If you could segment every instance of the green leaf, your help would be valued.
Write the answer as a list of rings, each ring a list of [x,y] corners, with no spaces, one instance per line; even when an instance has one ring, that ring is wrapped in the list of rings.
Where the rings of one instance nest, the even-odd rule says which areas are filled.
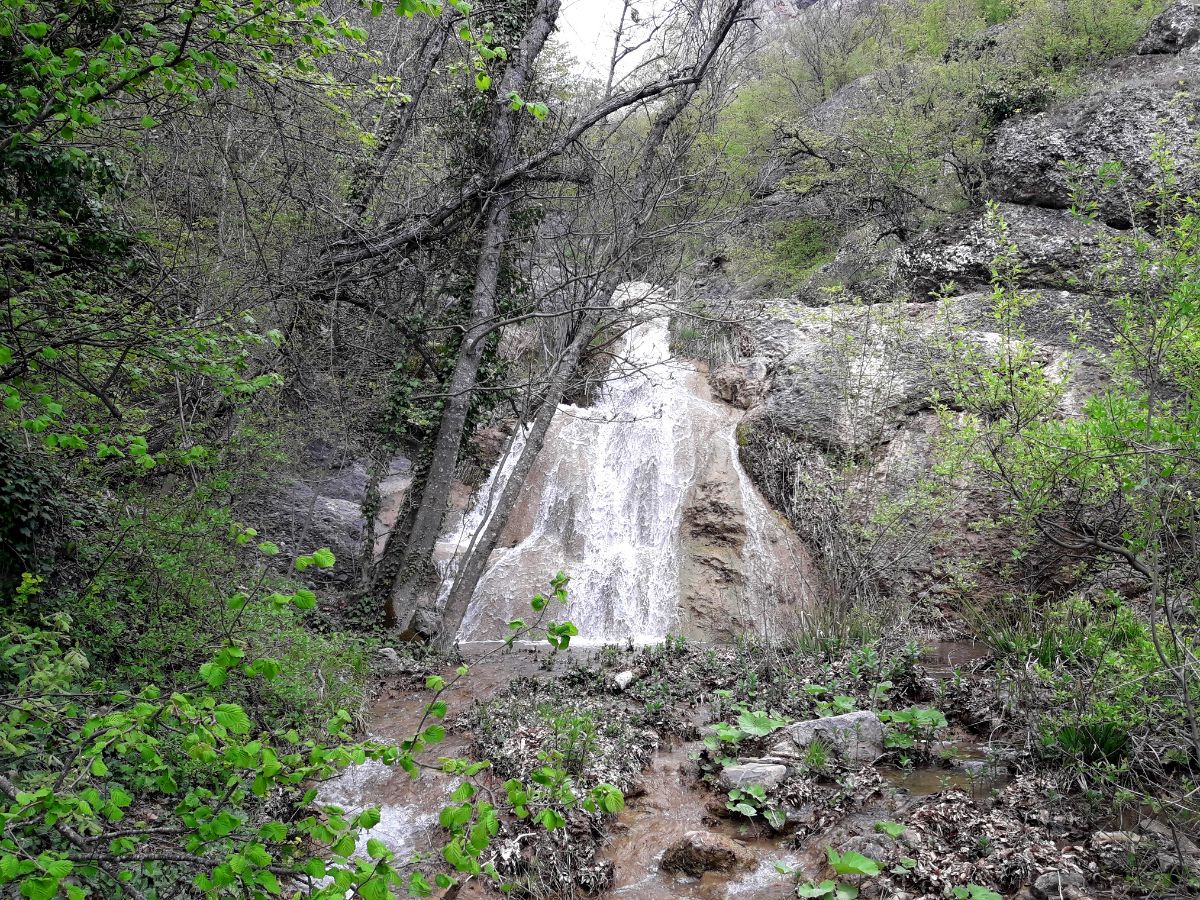
[[[374,828],[381,820],[381,810],[377,807],[372,807],[362,812],[359,816],[357,821],[358,827],[367,830]]]
[[[743,711],[737,718],[738,727],[744,734],[754,737],[761,737],[766,736],[787,724],[786,720],[774,718],[762,711]]]
[[[251,721],[240,705],[225,703],[217,706],[213,713],[217,722],[234,734],[245,734],[249,732],[251,727]]]
[[[839,854],[833,848],[829,848],[827,855],[831,866],[838,875],[856,875],[875,876],[880,873],[880,867],[874,860],[854,851],[848,851],[843,854]]]
[[[297,589],[293,596],[293,603],[298,609],[305,610],[311,610],[316,606],[317,600],[316,594],[310,590],[306,589]]]
[[[410,877],[408,887],[409,895],[416,897],[429,897],[432,893],[432,889],[422,873],[418,871],[414,871]],[[371,900],[371,898],[367,898],[366,894],[363,894],[365,900]]]
[[[904,825],[895,822],[887,821],[877,821],[874,826],[876,832],[884,834],[893,839],[897,839],[904,833],[906,829]]]
[[[327,569],[335,566],[336,558],[329,548],[323,548],[312,554],[312,559],[319,569]]]

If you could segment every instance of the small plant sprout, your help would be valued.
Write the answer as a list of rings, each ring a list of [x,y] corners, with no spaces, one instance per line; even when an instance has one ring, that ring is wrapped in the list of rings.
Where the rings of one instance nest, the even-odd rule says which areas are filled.
[[[906,826],[892,821],[877,821],[874,826],[876,832],[885,835],[894,840],[899,838],[906,831]]]

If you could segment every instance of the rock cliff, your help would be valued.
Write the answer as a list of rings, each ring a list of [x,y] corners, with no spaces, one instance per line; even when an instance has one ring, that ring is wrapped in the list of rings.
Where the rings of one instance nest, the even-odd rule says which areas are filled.
[[[985,144],[985,195],[996,213],[982,205],[952,214],[902,243],[873,241],[851,232],[834,262],[813,278],[822,289],[801,289],[796,297],[765,302],[766,315],[744,330],[745,358],[713,374],[717,390],[731,398],[748,398],[741,455],[749,472],[821,558],[822,574],[834,589],[861,596],[914,589],[937,594],[937,583],[953,576],[943,565],[965,548],[984,565],[975,576],[982,589],[1004,565],[984,534],[969,531],[968,522],[997,513],[985,491],[960,483],[960,502],[934,522],[925,516],[921,488],[939,429],[931,398],[939,386],[933,374],[950,336],[986,348],[1000,341],[991,300],[992,267],[1007,248],[1015,284],[1035,298],[1023,316],[1027,335],[1037,346],[1037,360],[1054,379],[1070,371],[1059,411],[1068,416],[1107,381],[1103,351],[1112,338],[1112,300],[1130,263],[1117,242],[1133,222],[1152,222],[1165,183],[1194,195],[1200,182],[1200,2],[1180,0],[1159,16],[1130,57],[1113,61],[1084,77],[1082,89],[1036,113],[1015,116],[992,131]],[[840,293],[827,290],[856,265],[873,279]],[[1043,581],[1062,578],[1061,560],[1031,560]],[[870,84],[847,87],[827,114],[838,114],[844,99],[870,92]],[[1085,216],[1071,210],[1083,197],[1095,198]],[[884,528],[876,518],[883,507],[896,517]],[[1076,353],[1077,336],[1096,352]],[[997,213],[1008,232],[996,230]],[[905,543],[919,530],[923,540]]]

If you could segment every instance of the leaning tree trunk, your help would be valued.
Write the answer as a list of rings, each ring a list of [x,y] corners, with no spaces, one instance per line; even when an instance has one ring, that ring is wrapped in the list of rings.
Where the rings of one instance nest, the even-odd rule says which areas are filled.
[[[494,498],[494,509],[481,532],[474,536],[467,555],[454,576],[454,582],[437,628],[436,647],[446,651],[452,647],[467,611],[473,594],[486,568],[488,559],[509,517],[509,513],[516,505],[527,478],[543,446],[550,424],[570,380],[577,370],[584,351],[596,332],[601,316],[600,309],[586,314],[556,368],[545,396],[538,408],[521,452],[498,496]]]
[[[607,273],[593,293],[596,308],[584,314],[569,345],[557,364],[550,384],[536,413],[521,453],[499,495],[482,531],[473,540],[467,556],[460,565],[439,623],[434,626],[438,648],[447,649],[453,646],[472,597],[492,552],[541,449],[555,412],[599,325],[608,299],[614,294],[622,278],[620,264],[642,235],[656,208],[654,200],[661,175],[658,166],[667,133],[694,98],[745,4],[744,0],[730,0],[704,46],[693,69],[693,76],[677,93],[672,103],[658,114],[643,147],[633,190],[631,215],[616,230]]]
[[[489,200],[470,313],[470,323],[462,340],[440,420],[428,472],[391,594],[391,619],[403,627],[411,621],[420,597],[437,583],[431,556],[449,504],[449,498],[477,378],[485,350],[485,341],[496,313],[498,287],[505,248],[508,242],[514,197],[511,187],[501,190]],[[540,0],[520,45],[503,78],[496,95],[498,110],[493,128],[491,172],[496,177],[509,170],[518,159],[518,139],[524,113],[506,100],[512,94],[521,95],[532,81],[534,65],[554,27],[562,0]]]

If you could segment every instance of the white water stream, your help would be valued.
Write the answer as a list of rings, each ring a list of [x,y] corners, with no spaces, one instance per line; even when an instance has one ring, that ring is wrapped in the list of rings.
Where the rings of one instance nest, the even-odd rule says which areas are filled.
[[[776,607],[802,604],[806,590],[807,559],[799,545],[764,502],[737,461],[736,426],[740,413],[710,396],[703,374],[695,364],[671,357],[668,317],[652,313],[622,337],[607,379],[593,407],[560,406],[534,470],[474,596],[459,636],[464,642],[502,638],[507,620],[529,616],[528,602],[560,568],[571,576],[569,617],[581,631],[580,643],[656,642],[686,624],[688,602],[742,613],[745,629],[768,637],[775,631]],[[446,595],[458,563],[493,510],[492,503],[520,453],[525,433],[519,433],[459,524],[438,543],[437,556]],[[625,292],[650,299],[649,309],[665,312],[662,295],[646,285],[628,285]],[[698,518],[717,519],[698,540],[687,526]]]

